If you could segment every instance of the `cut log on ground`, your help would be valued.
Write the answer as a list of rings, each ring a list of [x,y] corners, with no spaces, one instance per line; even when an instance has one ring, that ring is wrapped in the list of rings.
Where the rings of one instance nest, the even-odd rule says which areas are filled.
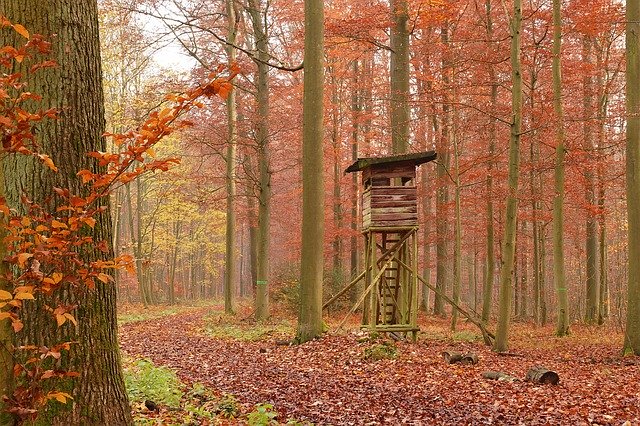
[[[463,357],[462,353],[457,352],[453,351],[446,351],[442,352],[442,354],[444,361],[449,364],[453,364],[461,361]]]
[[[559,375],[555,372],[548,369],[542,366],[534,366],[528,371],[526,376],[526,380],[534,383],[543,384],[548,384],[557,385],[559,382]]]
[[[442,352],[442,354],[444,361],[450,364],[459,363],[472,365],[473,364],[477,364],[478,360],[478,356],[474,353],[468,352],[470,353],[463,354],[459,352],[453,351],[446,351]]]
[[[502,381],[508,381],[513,382],[518,381],[520,380],[515,377],[511,376],[505,373],[496,371],[485,371],[482,375],[483,378],[488,379]]]
[[[460,361],[463,364],[467,364],[474,365],[478,363],[478,356],[474,353],[469,352],[463,355]]]

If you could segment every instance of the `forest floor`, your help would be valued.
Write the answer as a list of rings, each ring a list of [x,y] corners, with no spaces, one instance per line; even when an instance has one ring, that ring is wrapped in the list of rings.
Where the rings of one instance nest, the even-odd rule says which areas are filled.
[[[297,424],[366,425],[388,424],[461,425],[640,425],[640,357],[622,357],[620,352],[622,337],[619,328],[573,325],[570,337],[555,338],[552,328],[513,323],[509,355],[498,355],[486,346],[473,326],[463,322],[456,333],[449,332],[449,321],[428,317],[422,318],[418,343],[399,341],[381,345],[382,339],[368,339],[357,328],[354,316],[351,330],[327,333],[323,338],[297,346],[282,345],[282,341],[293,337],[295,319],[257,325],[242,312],[233,318],[223,315],[219,305],[148,314],[125,321],[120,327],[120,341],[127,360],[145,358],[157,365],[172,369],[187,387],[199,382],[228,403],[217,405],[216,412],[236,416],[235,420],[223,420],[222,414],[212,418],[201,409],[191,407],[188,421],[162,416],[176,407],[160,407],[160,414],[150,414],[144,407],[133,410],[148,424],[218,424],[223,423],[276,424],[274,418],[283,423]],[[538,364],[559,373],[559,385],[537,385],[523,380],[529,368]],[[475,365],[446,364],[442,358],[442,351],[476,352],[480,361]],[[498,381],[481,378],[486,370],[501,371],[521,380],[515,381]],[[380,360],[369,359],[372,353],[382,355]],[[229,409],[229,397],[236,406]]]

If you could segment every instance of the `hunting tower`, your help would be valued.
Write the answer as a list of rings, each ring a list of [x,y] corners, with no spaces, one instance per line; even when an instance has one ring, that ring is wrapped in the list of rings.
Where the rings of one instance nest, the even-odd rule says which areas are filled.
[[[417,233],[418,227],[416,169],[419,165],[436,159],[436,152],[430,152],[408,154],[379,158],[360,158],[347,168],[345,172],[362,172],[362,230],[365,240],[364,258],[365,270],[360,276],[365,279],[365,291],[361,299],[366,300],[363,311],[363,326],[371,331],[390,332],[412,332],[414,341],[417,335],[418,285],[418,254]]]

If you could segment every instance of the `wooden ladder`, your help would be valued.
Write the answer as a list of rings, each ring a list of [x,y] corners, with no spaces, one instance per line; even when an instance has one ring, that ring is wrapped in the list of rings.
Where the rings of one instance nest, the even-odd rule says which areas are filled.
[[[379,311],[380,314],[379,323],[388,324],[396,324],[398,320],[397,315],[398,311],[398,307],[397,303],[399,286],[398,277],[399,268],[397,263],[393,262],[390,267],[386,269],[385,273],[380,282],[380,299],[381,305]],[[382,244],[384,252],[398,242],[400,238],[400,234],[386,234],[383,239]]]

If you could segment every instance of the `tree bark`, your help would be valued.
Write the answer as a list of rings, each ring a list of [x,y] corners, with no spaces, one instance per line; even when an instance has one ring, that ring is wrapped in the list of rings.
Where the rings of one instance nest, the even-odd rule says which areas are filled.
[[[0,322],[0,397],[5,396],[10,398],[15,388],[14,369],[14,349],[13,344],[14,332],[10,321],[5,319]],[[0,213],[0,253],[0,290],[12,293],[14,289],[12,284],[5,278],[9,270],[8,265],[4,260],[8,254],[8,249],[7,245],[4,241],[8,234],[7,228],[8,224],[7,218],[4,214]],[[15,418],[9,413],[5,411],[5,404],[3,400],[0,400],[0,426],[7,426],[15,424]],[[0,199],[5,199],[5,180],[3,166],[3,159],[0,157]],[[10,306],[6,306],[0,310],[0,312],[5,312],[11,310]]]
[[[460,300],[461,282],[462,269],[461,265],[462,257],[462,239],[461,200],[460,174],[459,163],[459,153],[458,138],[454,128],[452,129],[453,135],[454,164],[455,172],[455,193],[454,197],[455,201],[455,217],[454,240],[453,290],[452,294],[454,302],[458,304]],[[458,316],[458,310],[452,310],[451,330],[455,331],[457,326]],[[453,113],[455,117],[455,107]]]
[[[487,177],[486,188],[487,192],[486,235],[486,269],[484,286],[483,291],[483,299],[482,320],[486,323],[489,321],[491,313],[493,290],[495,279],[495,265],[494,216],[493,193],[493,171],[497,131],[496,128],[496,118],[491,117],[489,124],[489,142],[488,151],[489,159],[487,163]],[[490,63],[489,68],[491,83],[491,111],[496,111],[497,107],[497,97],[498,87],[496,79],[495,67]],[[487,36],[489,40],[493,40],[493,23],[491,15],[492,7],[491,0],[486,0],[487,32]]]
[[[391,24],[390,45],[391,49],[390,58],[390,72],[391,94],[390,112],[392,143],[393,154],[406,153],[408,147],[409,133],[409,119],[410,115],[409,102],[409,43],[408,16],[408,7],[407,0],[390,0],[391,14]]]
[[[353,78],[351,104],[352,116],[352,125],[351,158],[352,162],[357,162],[360,137],[362,104],[362,100],[360,82],[360,68],[358,60],[353,60]],[[350,278],[352,279],[357,276],[359,269],[358,258],[359,258],[357,238],[358,220],[358,173],[353,173],[351,177],[351,190],[350,227],[352,234],[350,238]],[[353,305],[357,299],[358,295],[356,286],[355,285],[350,293],[350,300]]]
[[[638,84],[640,77],[640,3],[636,1],[626,1],[626,112],[627,118],[626,141],[626,183],[628,230],[628,278],[627,301],[627,313],[623,347],[625,353],[640,355],[640,261],[640,197],[640,88]]]
[[[436,197],[436,233],[437,237],[436,248],[436,287],[441,294],[446,294],[449,271],[447,264],[448,258],[448,214],[446,206],[449,200],[448,187],[448,176],[447,171],[449,164],[449,155],[451,123],[449,99],[445,99],[442,105],[442,111],[443,121],[437,151],[439,160],[437,166],[438,187]],[[441,28],[441,39],[444,50],[442,60],[442,77],[445,87],[445,91],[449,89],[451,64],[448,51],[449,45],[449,25],[446,21]],[[434,315],[445,316],[444,299],[437,292],[434,297]]]
[[[235,314],[234,292],[237,281],[236,242],[236,218],[235,209],[236,187],[235,179],[236,171],[237,120],[236,103],[236,89],[232,86],[226,101],[227,117],[227,138],[226,167],[226,185],[227,189],[226,212],[225,254],[224,307],[226,314]],[[233,66],[236,60],[236,50],[233,46],[236,42],[237,27],[235,6],[233,0],[226,0],[227,22],[228,31],[227,36],[228,43],[226,47],[229,66]]]
[[[271,194],[270,148],[269,125],[269,85],[268,76],[269,68],[267,64],[269,59],[266,29],[264,25],[261,4],[259,0],[248,0],[249,8],[254,34],[257,56],[256,95],[258,106],[258,120],[256,126],[256,136],[258,148],[259,168],[258,227],[256,252],[257,256],[255,315],[258,322],[267,319],[269,315],[269,306],[268,289],[269,269]]]
[[[585,201],[588,207],[586,211],[586,252],[587,256],[586,269],[586,307],[585,322],[590,323],[596,323],[600,317],[599,310],[598,252],[598,240],[597,217],[592,210],[597,204],[594,172],[592,168],[593,160],[587,161],[584,175],[586,184],[585,191]],[[591,159],[594,152],[593,129],[592,123],[593,117],[593,89],[592,78],[590,74],[585,73],[583,80],[583,140],[586,157]],[[587,35],[583,35],[582,58],[583,63],[591,64],[592,39]]]
[[[85,195],[87,191],[76,174],[80,169],[88,169],[96,173],[105,171],[85,153],[105,150],[105,143],[101,136],[105,128],[100,53],[97,4],[92,0],[64,1],[12,0],[1,3],[0,12],[14,22],[22,23],[32,33],[42,34],[52,41],[52,56],[59,66],[42,70],[36,74],[25,73],[30,88],[43,96],[41,108],[59,108],[61,118],[44,122],[38,125],[37,140],[42,150],[51,156],[58,169],[56,174],[34,159],[21,155],[5,157],[4,169],[8,204],[24,213],[20,200],[22,193],[54,213],[57,206],[55,197],[50,203],[54,187],[67,188],[73,193]],[[21,314],[25,326],[20,335],[20,343],[50,347],[57,343],[73,341],[72,349],[61,358],[61,367],[80,372],[81,376],[66,383],[74,401],[64,406],[52,404],[38,414],[36,424],[49,425],[130,425],[132,420],[123,381],[116,327],[116,289],[114,283],[96,282],[96,289],[64,287],[49,296],[38,294],[37,299],[23,308]],[[96,241],[105,241],[109,249],[107,254],[95,248],[82,254],[85,261],[106,260],[113,256],[110,213],[108,200],[100,200],[104,211],[96,217],[97,223],[89,235]],[[79,306],[74,312],[78,326],[68,323],[58,327],[46,307],[60,304]],[[8,29],[0,31],[4,40]]]
[[[607,251],[606,238],[607,234],[606,227],[605,200],[604,177],[604,166],[603,162],[599,162],[597,169],[598,202],[599,244],[599,305],[599,314],[598,323],[602,324],[609,314],[609,297],[607,279]],[[605,146],[605,129],[608,106],[608,97],[603,76],[603,51],[602,46],[598,45],[596,52],[596,68],[598,72],[596,76],[596,86],[598,89],[598,113],[597,141],[599,147]]]
[[[333,276],[332,283],[335,289],[341,287],[344,281],[343,260],[343,238],[340,234],[340,231],[343,227],[343,220],[344,214],[342,204],[341,175],[342,176],[341,160],[342,154],[340,132],[342,111],[339,93],[339,81],[336,77],[332,68],[329,69],[331,73],[332,87],[332,127],[331,138],[334,156],[333,161],[333,218],[335,230],[335,234],[333,240]]]
[[[170,305],[175,305],[177,301],[176,296],[175,285],[175,281],[177,266],[177,262],[179,250],[179,245],[181,234],[182,222],[177,220],[174,224],[174,246],[170,261],[170,272],[168,288],[168,301]]]
[[[323,251],[324,223],[323,129],[323,99],[324,71],[323,67],[324,49],[324,6],[321,0],[305,0],[305,39],[304,62],[305,66],[303,104],[303,166],[302,170],[303,188],[302,248],[301,257],[300,292],[300,306],[296,341],[300,343],[308,341],[321,335],[323,330],[322,315]]]
[[[553,0],[553,56],[552,67],[553,75],[554,109],[556,117],[556,151],[554,177],[554,183],[555,195],[553,203],[553,246],[554,258],[553,262],[554,276],[558,300],[556,331],[556,336],[566,336],[569,331],[568,302],[564,263],[563,226],[564,216],[563,212],[565,171],[564,161],[565,155],[565,140],[564,121],[562,101],[561,54],[561,7],[560,0]]]
[[[519,163],[522,111],[522,99],[521,50],[522,4],[521,0],[514,0],[513,9],[513,15],[510,21],[511,49],[510,54],[511,58],[512,92],[512,117],[509,150],[508,190],[506,206],[506,215],[504,231],[504,239],[502,253],[502,263],[500,283],[498,328],[497,329],[494,350],[498,352],[505,352],[508,348],[508,335],[511,310],[511,300],[513,273],[515,261],[515,252],[517,217],[518,199]]]

